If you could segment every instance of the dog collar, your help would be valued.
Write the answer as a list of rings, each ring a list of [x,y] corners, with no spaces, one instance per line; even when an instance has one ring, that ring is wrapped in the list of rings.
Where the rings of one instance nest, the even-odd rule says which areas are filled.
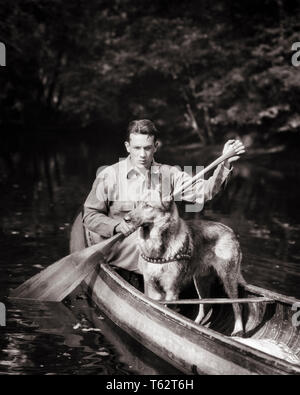
[[[153,263],[161,264],[168,263],[174,261],[186,260],[190,260],[192,256],[192,252],[190,248],[184,253],[183,251],[180,251],[173,256],[168,258],[161,258],[147,257],[146,255],[142,254],[141,255],[144,260],[148,262]]]

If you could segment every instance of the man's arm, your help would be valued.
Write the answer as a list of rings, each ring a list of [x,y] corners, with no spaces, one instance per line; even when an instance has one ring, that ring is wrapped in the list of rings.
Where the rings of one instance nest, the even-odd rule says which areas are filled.
[[[228,180],[228,177],[232,170],[231,163],[239,159],[240,155],[245,152],[245,148],[243,144],[238,140],[230,140],[225,143],[223,150],[223,154],[233,149],[237,155],[228,159],[217,167],[213,174],[208,180],[200,179],[197,183],[190,187],[184,192],[183,199],[185,201],[194,203],[196,202],[203,205],[207,201],[212,199],[220,190],[224,182]],[[189,180],[191,179],[191,176],[186,173],[182,172],[177,172],[175,179],[175,189],[176,189],[185,184]]]
[[[196,200],[197,202],[199,198],[201,202],[204,196],[204,203],[209,200],[213,199],[214,196],[218,194],[222,187],[222,186],[227,184],[229,176],[233,168],[229,168],[223,163],[217,167],[212,175],[209,179],[205,180],[200,180],[199,184],[195,186]]]
[[[198,180],[193,186],[191,186],[185,190],[182,196],[182,200],[187,202],[203,204],[207,201],[212,199],[220,190],[225,181],[228,177],[232,170],[232,169],[227,168],[224,164],[220,164],[216,169],[213,174],[210,178],[206,180],[202,179]],[[192,176],[184,172],[179,172],[179,171],[175,173],[174,181],[175,181],[174,189],[179,188],[190,180]]]
[[[109,211],[108,186],[108,182],[114,182],[108,179],[112,177],[107,172],[101,172],[97,177],[93,184],[92,188],[84,204],[83,222],[86,228],[91,231],[96,233],[106,238],[113,236],[115,232],[115,228],[120,222],[120,220],[115,219],[108,217]]]

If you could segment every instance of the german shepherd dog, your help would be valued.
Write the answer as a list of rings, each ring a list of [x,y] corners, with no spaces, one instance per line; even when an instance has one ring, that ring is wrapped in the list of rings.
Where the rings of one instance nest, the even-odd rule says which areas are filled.
[[[209,295],[211,273],[213,269],[222,282],[226,293],[229,298],[238,298],[238,284],[246,285],[240,271],[240,265],[242,256],[239,243],[232,229],[218,222],[206,221],[186,221],[180,218],[176,204],[170,198],[163,200],[159,199],[140,202],[134,210],[129,213],[128,220],[139,228],[139,246],[141,251],[139,265],[140,270],[143,275],[146,295],[156,300],[171,300],[178,299],[179,294],[183,287],[193,282],[200,299]],[[243,327],[241,309],[240,304],[234,303],[233,307],[235,320],[232,336],[243,333]],[[203,304],[199,304],[199,312],[195,320],[196,324],[201,322],[205,316]]]

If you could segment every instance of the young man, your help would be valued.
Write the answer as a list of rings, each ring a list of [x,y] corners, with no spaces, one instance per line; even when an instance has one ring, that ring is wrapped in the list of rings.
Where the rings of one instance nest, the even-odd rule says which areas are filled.
[[[129,270],[139,272],[138,265],[139,251],[138,251],[136,230],[133,225],[126,221],[126,214],[135,208],[147,190],[163,190],[163,196],[167,195],[188,181],[192,177],[173,166],[164,165],[154,162],[154,155],[158,147],[157,136],[157,130],[154,124],[149,120],[144,119],[132,121],[129,125],[127,139],[125,146],[129,155],[126,159],[106,168],[98,174],[91,191],[86,200],[84,206],[83,220],[89,244],[94,244],[117,233],[122,233],[126,236],[124,240],[115,245],[107,258],[107,262],[119,267]],[[236,152],[237,156],[231,158],[219,165],[208,180],[201,180],[193,187],[188,188],[185,192],[182,200],[192,203],[197,203],[202,208],[204,203],[215,196],[230,173],[231,162],[236,161],[245,150],[244,146],[240,141],[230,140],[224,145],[223,154],[233,148]]]

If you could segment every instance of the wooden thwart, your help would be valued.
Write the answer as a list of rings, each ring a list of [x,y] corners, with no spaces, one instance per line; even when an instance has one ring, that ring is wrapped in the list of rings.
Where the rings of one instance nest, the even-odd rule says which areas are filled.
[[[243,303],[273,303],[274,301],[275,300],[267,297],[253,297],[251,298],[238,298],[234,299],[224,298],[218,298],[196,299],[190,299],[174,300],[170,301],[162,300],[158,301],[158,303],[163,304],[217,304],[222,304]]]

